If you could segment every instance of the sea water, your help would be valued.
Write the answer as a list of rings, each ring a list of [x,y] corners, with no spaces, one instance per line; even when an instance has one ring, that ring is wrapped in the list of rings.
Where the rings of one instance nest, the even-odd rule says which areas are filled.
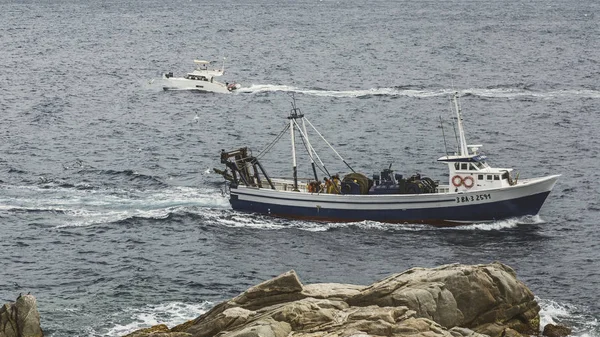
[[[0,68],[0,110],[0,300],[12,301],[21,293],[31,292],[37,299],[43,328],[48,336],[117,336],[162,322],[172,326],[195,317],[253,285],[294,268],[303,283],[335,282],[367,285],[389,275],[413,267],[432,267],[448,263],[472,264],[499,261],[510,265],[538,297],[543,324],[554,322],[572,327],[576,336],[600,336],[600,290],[598,166],[600,118],[599,2],[591,1],[476,2],[472,1],[142,1],[100,2],[60,0],[3,3],[0,13]],[[220,167],[219,150],[249,146],[257,155],[285,127],[292,100],[353,168],[370,176],[388,167],[407,176],[418,172],[447,184],[447,168],[435,160],[455,148],[448,96],[459,91],[468,143],[480,145],[494,167],[512,167],[523,178],[562,174],[538,216],[441,229],[420,225],[393,225],[374,222],[328,223],[282,220],[231,211],[222,178],[211,170]],[[160,85],[161,74],[171,71],[180,76],[193,69],[192,59],[211,59],[218,68],[226,57],[223,81],[238,82],[243,87],[231,95],[204,94],[191,91],[164,92]],[[271,175],[291,176],[289,136],[283,137],[261,161]],[[312,139],[330,171],[345,174],[348,170],[325,145]],[[300,175],[311,176],[307,158],[299,156]]]

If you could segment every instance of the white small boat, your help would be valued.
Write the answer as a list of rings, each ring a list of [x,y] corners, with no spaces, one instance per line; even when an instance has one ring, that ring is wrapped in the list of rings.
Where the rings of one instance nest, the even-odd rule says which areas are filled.
[[[289,117],[289,123],[285,128],[290,130],[292,143],[292,178],[270,178],[258,160],[262,153],[254,157],[247,147],[227,152],[221,151],[221,161],[227,168],[223,171],[216,169],[229,183],[230,202],[234,210],[282,217],[326,221],[340,221],[344,222],[368,220],[395,223],[422,223],[445,226],[476,222],[486,222],[516,217],[537,215],[560,175],[526,179],[520,179],[512,174],[513,170],[509,168],[496,168],[489,165],[485,156],[478,153],[479,145],[467,145],[457,93],[453,98],[458,140],[456,154],[440,157],[438,161],[447,165],[449,172],[448,184],[444,184],[419,174],[408,177],[393,173],[391,166],[370,178],[354,170],[325,139],[294,105]],[[330,174],[309,141],[306,124],[310,125],[352,172],[340,179],[337,175]],[[295,135],[300,134],[309,153],[314,179],[301,180],[297,178]],[[318,178],[316,167],[324,174],[325,185]]]
[[[185,77],[174,77],[172,71],[163,75],[163,90],[195,90],[203,92],[225,93],[229,93],[241,87],[240,85],[234,82],[228,83],[229,82],[224,83],[216,81],[215,78],[224,75],[224,60],[221,69],[208,69],[209,65],[214,62],[199,60],[193,60],[197,67],[191,72],[186,74]]]

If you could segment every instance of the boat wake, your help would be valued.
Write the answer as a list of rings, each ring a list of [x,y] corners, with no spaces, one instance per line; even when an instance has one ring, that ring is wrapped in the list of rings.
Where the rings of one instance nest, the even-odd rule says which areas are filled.
[[[481,230],[483,231],[500,230],[519,227],[517,226],[522,225],[534,225],[541,224],[545,223],[538,214],[534,216],[528,216],[517,218],[513,218],[495,221],[491,222],[475,223],[467,224],[460,226],[455,227],[451,227],[448,229],[461,230]]]
[[[198,213],[207,208],[229,208],[229,202],[219,189],[203,189],[173,186],[150,191],[133,189],[123,190],[110,189],[106,190],[84,190],[71,187],[55,186],[51,187],[25,186],[2,186],[2,187],[4,193],[0,198],[0,216],[10,217],[25,213],[45,213],[49,214],[44,223],[39,225],[45,227],[56,228],[90,226],[100,224],[117,223],[135,218],[156,219],[164,219],[173,214],[184,213]]]
[[[516,228],[521,225],[526,225],[543,224],[544,222],[539,216],[508,219],[490,222],[480,223],[473,223],[450,227],[436,227],[425,224],[409,224],[411,223],[400,224],[386,223],[374,221],[346,222],[325,222],[283,219],[255,214],[240,213],[235,211],[229,210],[226,214],[221,210],[215,209],[210,218],[213,222],[227,227],[238,228],[249,228],[263,230],[276,230],[295,229],[313,232],[322,232],[355,228],[363,230],[388,231],[438,231],[442,230],[447,231],[498,231]],[[207,216],[206,211],[204,216]]]
[[[450,88],[430,89],[406,87],[375,88],[360,90],[342,90],[308,89],[291,86],[266,84],[254,84],[249,87],[243,87],[237,90],[237,92],[255,94],[273,92],[293,92],[312,96],[346,98],[364,98],[378,96],[398,96],[422,98],[443,96],[447,96],[458,91],[464,96],[470,95],[474,96],[492,98],[537,98],[544,99],[574,97],[587,98],[600,98],[600,90],[579,89],[538,91],[525,88],[515,87],[473,88],[462,89]]]

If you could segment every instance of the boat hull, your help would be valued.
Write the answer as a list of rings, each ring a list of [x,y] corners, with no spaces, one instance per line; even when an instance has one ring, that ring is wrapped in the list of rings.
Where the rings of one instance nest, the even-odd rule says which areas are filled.
[[[230,93],[230,90],[228,90],[227,85],[223,83],[215,81],[212,82],[208,81],[197,80],[193,80],[182,78],[164,78],[163,81],[163,90],[194,90],[203,92],[226,93]]]
[[[234,210],[256,213],[279,217],[338,222],[348,222],[368,220],[391,223],[422,223],[447,226],[473,222],[485,222],[537,214],[557,181],[558,175],[527,180],[506,188],[473,191],[462,193],[443,193],[400,195],[340,195],[296,192],[239,186],[230,190],[230,202]]]

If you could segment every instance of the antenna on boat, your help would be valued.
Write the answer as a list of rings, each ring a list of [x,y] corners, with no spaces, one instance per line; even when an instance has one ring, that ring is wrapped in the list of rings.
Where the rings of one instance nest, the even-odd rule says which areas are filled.
[[[442,132],[444,143],[444,149],[447,157],[449,155],[447,145],[444,129],[443,124],[442,116],[440,114],[439,118],[440,120],[440,124]]]
[[[456,144],[459,145],[458,133],[457,132],[456,127],[456,123],[453,121],[457,118],[452,116],[452,115],[454,112],[452,105],[452,99],[451,99],[448,101],[450,105],[450,116],[451,120],[453,120],[452,124],[455,137]],[[456,151],[456,154],[458,154],[458,148]]]
[[[456,91],[453,96],[453,99],[456,111],[457,117],[457,122],[459,134],[460,142],[460,155],[462,156],[466,156],[469,154],[464,131],[462,123],[462,119],[461,110],[458,100],[459,95]]]
[[[226,57],[223,57],[222,69],[221,71],[224,75],[224,70]]]

